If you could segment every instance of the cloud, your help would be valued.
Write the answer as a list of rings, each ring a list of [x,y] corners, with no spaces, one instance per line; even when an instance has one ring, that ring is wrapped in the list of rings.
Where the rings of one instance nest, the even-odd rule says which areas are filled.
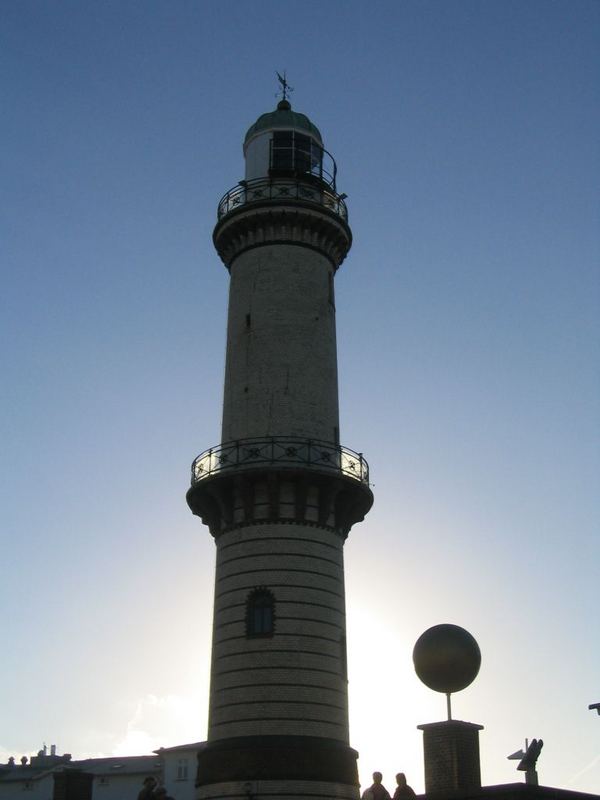
[[[113,755],[120,756],[148,754],[162,746],[171,746],[199,740],[203,738],[201,729],[199,709],[200,703],[198,698],[179,695],[169,695],[161,697],[149,694],[138,700],[133,714],[127,725],[126,733],[113,749]]]

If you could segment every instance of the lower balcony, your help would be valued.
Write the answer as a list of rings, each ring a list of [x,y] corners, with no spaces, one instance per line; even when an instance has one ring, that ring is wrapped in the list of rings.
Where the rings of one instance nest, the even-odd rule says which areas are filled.
[[[246,439],[219,445],[200,454],[193,462],[191,480],[192,486],[222,470],[274,467],[302,467],[319,471],[335,471],[369,486],[369,467],[362,454],[336,444],[295,437],[267,437]]]
[[[336,444],[295,437],[268,437],[231,442],[209,449],[193,461],[191,486],[187,494],[187,501],[193,513],[200,517],[215,537],[233,528],[255,524],[283,522],[323,527],[345,537],[354,523],[362,520],[372,505],[373,497],[369,484],[368,464],[362,455]]]

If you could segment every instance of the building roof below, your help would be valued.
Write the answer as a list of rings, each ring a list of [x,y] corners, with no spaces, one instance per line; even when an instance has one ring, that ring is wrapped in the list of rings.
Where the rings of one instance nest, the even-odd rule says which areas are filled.
[[[206,741],[194,742],[196,743],[185,744],[169,747],[162,747],[154,751],[152,751],[158,755],[165,753],[175,752],[182,751],[197,751],[206,747],[207,743]]]

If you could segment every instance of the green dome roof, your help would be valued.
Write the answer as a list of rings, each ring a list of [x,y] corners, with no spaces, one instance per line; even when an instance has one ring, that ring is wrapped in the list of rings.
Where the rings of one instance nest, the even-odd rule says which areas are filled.
[[[252,137],[263,131],[275,128],[278,129],[291,129],[304,131],[314,137],[321,145],[323,144],[320,132],[307,116],[301,113],[292,111],[290,103],[285,99],[279,102],[276,110],[261,115],[253,125],[247,131],[244,142],[244,147]]]

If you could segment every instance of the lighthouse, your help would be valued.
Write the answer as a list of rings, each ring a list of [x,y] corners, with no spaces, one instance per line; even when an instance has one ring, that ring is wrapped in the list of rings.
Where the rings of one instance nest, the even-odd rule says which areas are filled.
[[[338,192],[336,162],[325,148],[319,130],[307,116],[292,109],[285,88],[276,110],[260,115],[244,138],[245,175],[219,202],[213,242],[230,276],[226,361],[221,441],[194,459],[187,501],[192,511],[207,525],[217,546],[209,714],[207,743],[198,756],[197,799],[265,798],[280,799],[359,798],[356,755],[349,742],[343,545],[353,524],[362,520],[372,504],[368,466],[362,454],[340,443],[334,285],[337,272],[353,242],[344,195]]]

